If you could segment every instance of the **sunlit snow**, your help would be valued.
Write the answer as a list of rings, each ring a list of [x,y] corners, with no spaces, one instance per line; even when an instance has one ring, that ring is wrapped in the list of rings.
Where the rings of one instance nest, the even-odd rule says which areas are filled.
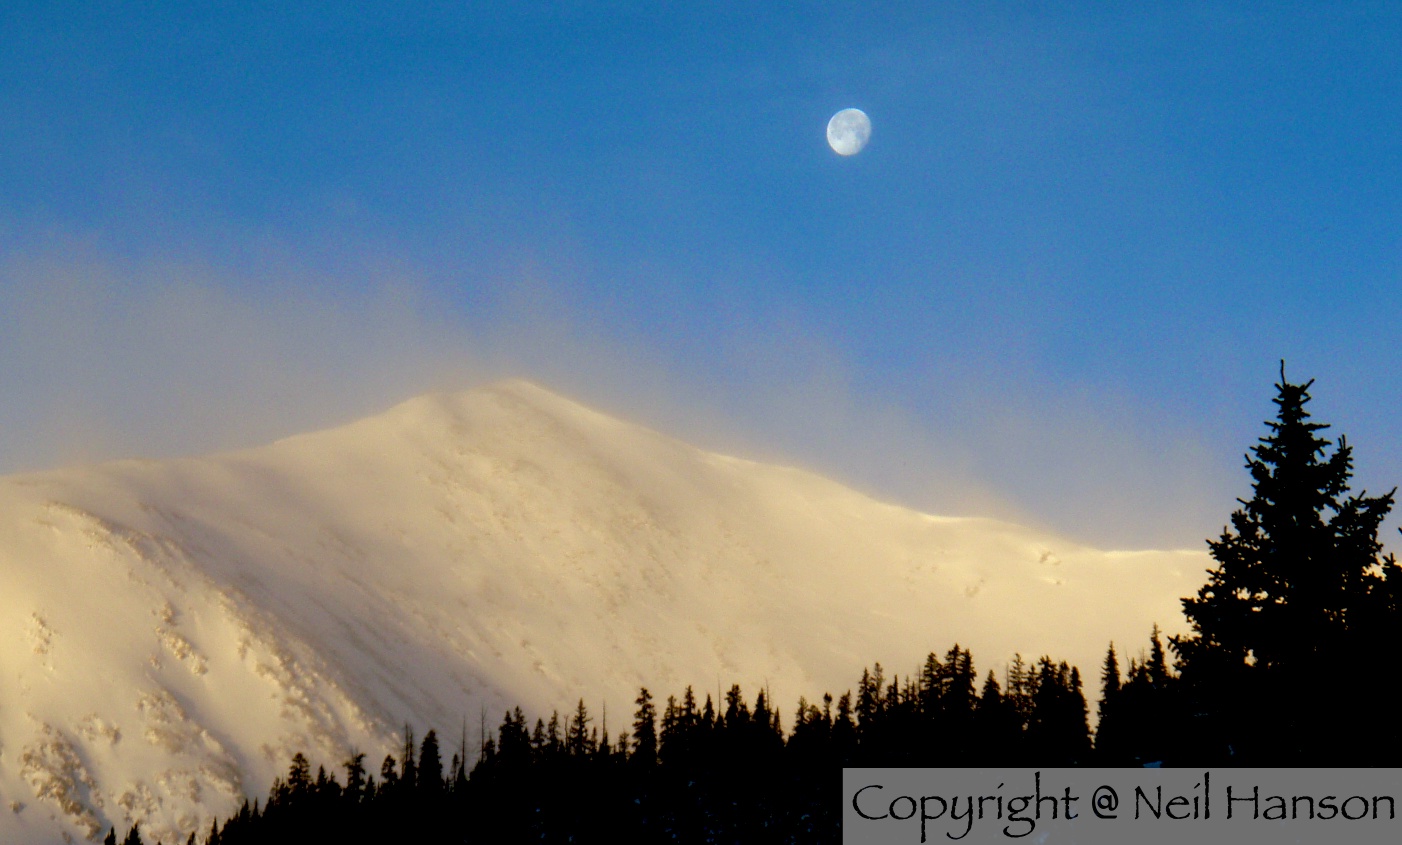
[[[1091,696],[1107,642],[1136,652],[1156,621],[1170,633],[1182,627],[1179,598],[1196,590],[1208,561],[1201,552],[1104,552],[1000,521],[930,516],[881,503],[811,473],[709,453],[583,407],[526,382],[509,382],[466,393],[422,397],[360,422],[238,453],[163,462],[131,461],[0,478],[0,841],[17,844],[90,838],[139,820],[147,840],[176,841],[266,790],[297,749],[334,772],[354,747],[378,763],[407,721],[420,735],[431,725],[455,748],[463,725],[473,754],[482,713],[491,731],[507,706],[521,705],[531,717],[570,709],[581,695],[614,734],[627,727],[639,685],[664,698],[694,684],[700,696],[738,682],[749,697],[766,685],[786,715],[799,699],[850,690],[864,667],[880,660],[889,674],[914,672],[924,654],[958,644],[971,648],[981,676],[1016,653],[1063,657],[1081,666]]]

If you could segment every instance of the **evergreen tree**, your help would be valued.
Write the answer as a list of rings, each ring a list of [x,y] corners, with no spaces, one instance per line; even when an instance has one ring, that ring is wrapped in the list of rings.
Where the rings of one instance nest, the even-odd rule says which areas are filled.
[[[769,762],[777,760],[784,747],[784,740],[778,712],[770,706],[770,700],[767,690],[760,690],[757,695],[755,707],[751,719],[750,739],[747,750],[753,755],[758,755],[759,759]]]
[[[1120,709],[1121,701],[1121,679],[1118,661],[1113,642],[1110,642],[1102,668],[1101,696],[1097,708],[1098,715],[1094,741],[1094,749],[1100,762],[1106,765],[1119,765],[1126,762]]]
[[[934,652],[929,652],[919,674],[919,682],[921,698],[920,706],[922,713],[929,715],[938,712],[939,700],[942,685],[941,680],[944,675],[942,665]]]
[[[400,782],[405,791],[411,791],[418,785],[418,768],[416,758],[415,739],[413,729],[406,722],[404,729],[400,774]]]
[[[1037,664],[1038,681],[1033,697],[1033,711],[1025,737],[1035,765],[1070,766],[1086,763],[1090,749],[1088,714],[1079,671],[1064,662],[1056,663],[1044,655]]]
[[[975,689],[977,681],[970,651],[955,644],[946,654],[941,681],[942,686],[940,698],[943,711],[952,719],[963,719],[972,712],[975,698]]]
[[[852,697],[851,691],[846,691],[838,698],[836,714],[833,721],[832,738],[835,759],[842,765],[851,765],[856,755],[858,746],[858,732],[853,718]]]
[[[426,734],[421,745],[418,764],[417,785],[420,791],[430,794],[436,794],[442,791],[443,778],[441,754],[435,730],[431,729]]]
[[[364,793],[366,784],[366,770],[364,765],[365,753],[354,752],[343,764],[347,774],[347,781],[345,789],[345,796],[353,802],[358,801]]]
[[[638,707],[633,725],[633,746],[631,759],[638,765],[651,768],[657,761],[656,709],[652,702],[652,696],[646,688],[641,688],[640,693],[635,702]]]
[[[1156,690],[1167,691],[1171,686],[1173,675],[1167,664],[1166,655],[1159,627],[1156,622],[1152,625],[1148,669],[1150,683]]]
[[[659,757],[665,763],[669,763],[679,760],[683,754],[684,741],[681,735],[681,720],[675,696],[668,696],[667,703],[662,716],[659,749]]]
[[[287,785],[290,793],[296,797],[300,797],[310,792],[311,787],[310,768],[308,759],[299,751],[294,756],[290,765]]]
[[[452,793],[461,795],[467,780],[464,761],[460,753],[456,752],[452,756],[450,764],[448,789]]]
[[[864,669],[858,687],[855,711],[857,719],[857,731],[859,747],[863,749],[864,759],[872,760],[877,751],[886,745],[881,736],[880,721],[885,708],[883,669],[878,661],[870,671]]]
[[[474,769],[474,773],[479,769],[485,773],[490,773],[496,770],[499,762],[496,741],[494,738],[488,737],[482,745],[478,764]]]
[[[1107,715],[1112,711],[1121,688],[1121,679],[1118,661],[1113,642],[1110,642],[1102,668],[1102,695],[1098,710],[1099,721],[1103,723]]]
[[[1072,763],[1076,765],[1086,765],[1092,750],[1092,744],[1088,705],[1084,693],[1084,686],[1078,667],[1070,666],[1068,693],[1066,700],[1069,750],[1072,755]],[[1064,670],[1067,664],[1063,661],[1061,665]]]
[[[324,766],[319,766],[317,779],[314,787],[313,798],[313,803],[318,812],[324,812],[339,805],[343,794],[343,789],[333,773],[328,773]],[[250,814],[257,816],[260,812],[256,798],[254,803],[250,809]]]
[[[500,765],[514,771],[526,769],[533,757],[533,741],[526,728],[526,717],[519,706],[504,715],[503,721],[498,731],[497,755]],[[543,741],[543,724],[537,721],[537,734]],[[420,769],[425,766],[421,756]]]
[[[1209,570],[1207,584],[1182,603],[1193,633],[1171,641],[1190,695],[1194,724],[1191,734],[1204,740],[1195,755],[1204,762],[1230,760],[1242,764],[1320,764],[1322,759],[1339,764],[1350,750],[1377,749],[1380,738],[1395,748],[1396,728],[1384,724],[1374,708],[1385,703],[1353,685],[1353,677],[1376,667],[1398,646],[1396,600],[1402,584],[1394,558],[1382,556],[1377,529],[1393,505],[1395,490],[1381,496],[1348,496],[1353,453],[1342,435],[1334,452],[1306,409],[1312,381],[1294,385],[1286,379],[1282,362],[1275,421],[1246,458],[1254,495],[1231,515],[1231,526],[1208,545],[1217,568]]]
[[[605,702],[602,707],[601,725],[594,737],[594,752],[601,761],[606,763],[613,749],[609,740],[609,732],[607,728],[607,708]]]
[[[1037,675],[1033,668],[1028,665],[1020,653],[1015,653],[1006,670],[1007,679],[1005,696],[1019,720],[1019,731],[1024,731],[1031,717],[1033,707],[1032,698],[1037,686]]]
[[[826,712],[801,697],[796,711],[794,725],[787,744],[787,749],[790,754],[810,764],[826,760],[829,752],[832,726],[830,709],[832,698],[830,694],[825,696]]]
[[[1119,687],[1107,716],[1110,724],[1104,743],[1097,735],[1096,748],[1102,761],[1111,765],[1126,764],[1138,765],[1163,761],[1182,752],[1182,743],[1192,741],[1191,736],[1185,736],[1183,705],[1180,695],[1179,680],[1168,667],[1157,624],[1152,629],[1149,653],[1140,650],[1139,659],[1130,658],[1125,679]]]
[[[562,737],[562,730],[558,711],[552,711],[552,715],[548,723],[546,736],[547,740],[546,747],[548,754],[552,759],[564,751],[564,743]]]
[[[548,745],[545,728],[545,724],[543,719],[538,717],[530,739],[532,759],[538,761],[544,758]]]
[[[767,690],[761,689],[757,695],[755,707],[752,716],[752,722],[759,730],[758,735],[772,730],[773,722],[773,714],[769,705]]]
[[[397,785],[399,781],[399,776],[397,770],[398,764],[393,756],[387,754],[382,763],[381,770],[381,780],[382,788],[392,791]]]
[[[941,687],[938,706],[941,739],[946,749],[946,765],[967,765],[974,751],[972,727],[976,700],[976,688],[977,680],[970,651],[959,647],[957,643],[945,654],[940,680]]]
[[[702,721],[713,722],[714,712],[709,716],[704,716],[697,706],[695,694],[692,687],[688,685],[684,692],[680,712],[680,717],[683,727],[688,729],[693,728]],[[710,703],[709,694],[706,702]]]
[[[990,670],[984,682],[974,715],[976,733],[979,743],[976,756],[979,763],[987,765],[1011,765],[1017,758],[1016,753],[1021,731],[1021,723],[1014,705],[1003,692],[994,672]]]
[[[724,715],[725,727],[731,731],[739,730],[750,721],[750,715],[748,707],[743,697],[741,689],[738,684],[734,684],[725,695],[726,709]]]
[[[588,726],[592,719],[582,698],[578,702],[575,714],[570,720],[567,744],[567,751],[571,756],[584,757],[592,750]]]

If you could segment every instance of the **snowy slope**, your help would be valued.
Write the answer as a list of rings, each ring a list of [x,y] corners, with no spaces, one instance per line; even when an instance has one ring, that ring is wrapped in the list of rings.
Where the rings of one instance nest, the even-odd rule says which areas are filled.
[[[436,726],[451,747],[465,719],[474,748],[481,711],[493,729],[507,705],[521,704],[532,719],[585,697],[596,717],[606,705],[610,732],[625,728],[640,684],[664,698],[690,684],[703,693],[738,681],[749,698],[766,683],[787,715],[801,695],[840,694],[875,660],[901,675],[956,641],[971,649],[981,675],[1016,653],[1067,658],[1094,680],[1108,640],[1137,651],[1155,620],[1171,632],[1182,626],[1178,599],[1199,587],[1208,561],[1200,552],[1106,552],[991,519],[939,518],[880,503],[808,472],[712,454],[588,409],[523,381],[457,394],[422,397],[360,422],[238,453],[163,462],[122,462],[0,479],[0,843],[53,842],[58,830],[80,841],[139,819],[148,838],[171,842],[265,791],[296,749],[335,770],[353,747],[378,764],[403,725]]]

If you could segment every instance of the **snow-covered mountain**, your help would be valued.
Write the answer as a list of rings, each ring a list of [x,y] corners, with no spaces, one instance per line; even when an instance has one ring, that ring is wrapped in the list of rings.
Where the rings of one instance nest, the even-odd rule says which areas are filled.
[[[693,684],[701,694],[739,682],[749,698],[764,684],[787,715],[800,697],[845,692],[874,660],[903,675],[956,642],[971,649],[979,671],[1001,670],[1013,652],[1071,659],[1092,686],[1108,640],[1137,652],[1155,620],[1171,632],[1182,627],[1179,599],[1199,587],[1208,561],[1203,552],[1099,551],[1044,532],[992,520],[932,516],[881,503],[812,473],[705,452],[518,381],[458,394],[420,397],[363,421],[241,452],[160,462],[129,461],[0,478],[0,842],[16,844],[90,838],[139,820],[148,839],[173,842],[266,790],[297,749],[333,771],[356,748],[374,764],[395,747],[402,726],[437,727],[448,747],[457,745],[462,724],[474,751],[482,712],[489,730],[517,703],[532,717],[569,710],[581,696],[613,734],[627,727],[639,685],[664,698]]]

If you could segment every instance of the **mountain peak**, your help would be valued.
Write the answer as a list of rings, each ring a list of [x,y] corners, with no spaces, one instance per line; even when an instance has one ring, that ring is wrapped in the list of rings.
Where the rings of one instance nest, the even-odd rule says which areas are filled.
[[[960,642],[986,671],[1014,654],[1052,654],[1092,671],[1108,642],[1143,642],[1155,620],[1168,629],[1207,563],[1203,553],[1107,553],[992,520],[939,519],[881,503],[810,473],[719,456],[586,407],[527,381],[511,380],[469,391],[421,396],[358,422],[235,453],[159,462],[125,462],[0,479],[0,628],[0,783],[0,799],[23,809],[0,816],[0,840],[18,845],[139,822],[151,837],[173,842],[265,791],[296,750],[333,769],[353,747],[375,758],[394,749],[401,726],[451,728],[464,713],[520,707],[537,716],[582,698],[626,713],[639,685],[666,692],[722,684],[767,685],[783,705],[848,689],[872,661],[913,670],[926,653]]]

